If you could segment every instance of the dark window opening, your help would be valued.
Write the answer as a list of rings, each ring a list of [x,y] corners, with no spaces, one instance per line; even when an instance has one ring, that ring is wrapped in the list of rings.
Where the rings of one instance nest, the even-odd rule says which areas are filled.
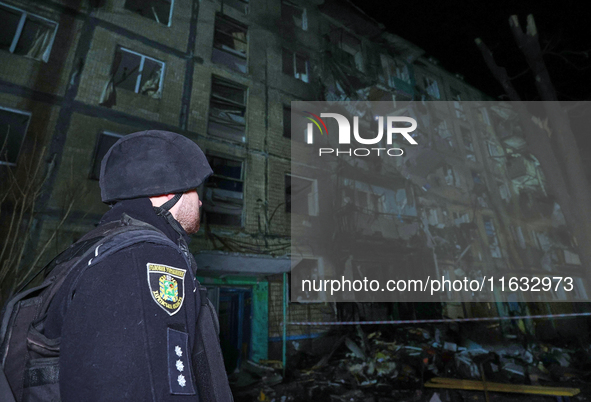
[[[281,11],[282,19],[286,21],[291,21],[296,27],[300,28],[305,31],[308,29],[307,13],[306,9],[288,1],[282,1]]]
[[[30,113],[22,112],[14,110],[2,109],[0,107],[0,164],[16,165],[20,151],[28,126],[30,119]]]
[[[462,135],[462,139],[464,146],[464,147],[466,154],[466,158],[471,161],[476,162],[475,152],[472,140],[472,136],[470,131],[464,127],[460,127],[460,130]]]
[[[214,63],[223,64],[236,71],[247,73],[247,50],[248,46],[247,39],[247,27],[238,22],[221,15],[217,15],[215,22],[214,45],[212,60]]]
[[[173,0],[126,0],[124,7],[126,9],[134,12],[142,16],[153,20],[169,27],[172,10]]]
[[[57,24],[41,17],[30,14],[22,10],[0,4],[0,21],[2,21],[3,27],[0,31],[0,48],[15,54],[20,55],[47,62],[49,57],[54,39],[57,29]]]
[[[162,94],[162,81],[164,70],[164,63],[157,60],[133,51],[118,47],[111,67],[111,75],[103,90],[99,104],[103,106],[111,107],[116,104],[116,89],[124,89],[139,94],[148,96],[154,99],[160,99]]]
[[[208,133],[214,135],[236,141],[245,142],[246,122],[246,88],[232,82],[217,77],[213,77],[208,126]]]
[[[285,49],[283,49],[282,57],[283,71],[284,73],[302,81],[308,83],[309,81],[309,62],[307,57],[301,54]]]
[[[332,45],[332,55],[338,63],[343,64],[359,71],[364,71],[362,48],[361,41],[352,35],[341,29],[333,27],[329,35],[329,39]]]
[[[237,226],[242,226],[243,194],[244,179],[243,176],[243,162],[238,160],[228,159],[223,157],[211,155],[207,155],[207,159],[214,172],[205,185],[203,207],[206,217],[208,223],[216,225]]]

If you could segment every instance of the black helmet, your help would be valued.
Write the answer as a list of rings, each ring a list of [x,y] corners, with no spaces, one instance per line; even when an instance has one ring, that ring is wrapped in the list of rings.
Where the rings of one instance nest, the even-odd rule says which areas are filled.
[[[204,154],[196,143],[181,135],[172,132],[153,130],[148,130],[127,135],[118,140],[108,151],[102,161],[99,181],[102,201],[106,203],[112,203],[120,200],[156,196],[164,194],[181,193],[195,189],[209,177],[213,172]]]

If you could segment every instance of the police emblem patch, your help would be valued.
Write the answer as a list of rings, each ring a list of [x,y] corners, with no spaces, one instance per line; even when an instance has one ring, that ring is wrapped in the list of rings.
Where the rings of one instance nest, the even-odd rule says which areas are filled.
[[[147,268],[148,282],[151,295],[154,301],[165,311],[170,315],[176,314],[182,306],[184,299],[184,282],[186,270],[159,264],[148,263]]]

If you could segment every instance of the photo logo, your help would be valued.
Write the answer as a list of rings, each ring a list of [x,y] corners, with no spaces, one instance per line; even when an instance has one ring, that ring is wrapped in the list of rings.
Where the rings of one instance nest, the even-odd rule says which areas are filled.
[[[312,123],[308,123],[307,127],[306,136],[306,142],[309,144],[313,144],[313,128]],[[321,123],[324,128],[326,134],[328,137],[328,131],[326,125],[322,119],[318,116],[317,115],[310,112],[304,111],[304,113],[306,113],[316,118]],[[318,128],[322,136],[323,132],[322,129],[318,122],[310,117],[307,117],[307,119],[313,122]]]
[[[387,145],[392,145],[394,134],[400,134],[410,145],[418,145],[414,138],[409,134],[417,128],[417,123],[415,119],[405,116],[377,116],[378,126],[378,131],[374,138],[363,138],[359,132],[359,116],[353,116],[353,137],[358,144],[369,145],[379,144],[383,139],[385,131]],[[312,122],[307,124],[306,135],[306,144],[313,144],[314,130],[315,125],[322,136],[325,132],[328,137],[328,130],[322,118],[333,118],[337,121],[339,133],[338,134],[338,140],[339,144],[351,144],[351,122],[344,116],[337,113],[322,113],[318,116],[310,112],[304,112],[316,118],[309,117],[305,117]],[[379,156],[382,150],[390,156],[401,156],[405,152],[400,148],[359,148],[349,149],[341,151],[337,148],[319,148],[319,155],[326,154],[347,154],[350,156],[368,156],[375,150]]]

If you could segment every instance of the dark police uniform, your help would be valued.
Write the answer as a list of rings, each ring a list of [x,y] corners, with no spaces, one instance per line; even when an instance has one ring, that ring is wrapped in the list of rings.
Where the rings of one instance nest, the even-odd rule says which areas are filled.
[[[64,283],[49,309],[44,334],[49,338],[61,338],[60,375],[61,398],[63,402],[94,401],[198,401],[198,395],[191,355],[195,342],[197,314],[200,303],[195,275],[178,248],[153,243],[139,243],[119,251],[88,268],[74,288],[75,292],[66,312],[66,304],[72,275]],[[175,243],[179,242],[179,235],[164,217],[157,215],[148,197],[117,202],[104,216],[101,223],[119,220],[123,213],[154,226]],[[188,237],[183,230],[182,241],[188,242]]]

